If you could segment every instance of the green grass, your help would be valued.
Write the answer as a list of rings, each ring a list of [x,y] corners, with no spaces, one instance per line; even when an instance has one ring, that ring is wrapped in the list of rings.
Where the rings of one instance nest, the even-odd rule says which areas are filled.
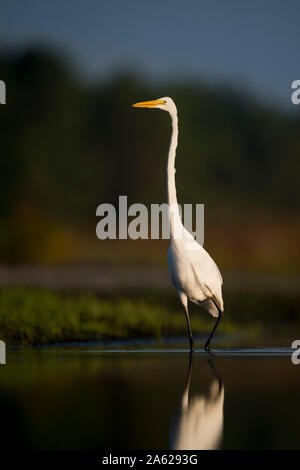
[[[98,340],[117,338],[148,337],[153,336],[159,338],[163,335],[186,334],[185,316],[179,304],[175,310],[168,302],[133,296],[115,299],[109,298],[100,298],[96,294],[64,293],[35,289],[11,288],[0,291],[0,338],[4,340],[9,344],[32,344],[65,341]],[[208,332],[213,324],[213,319],[206,315],[198,315],[193,318],[193,326],[195,333]],[[223,328],[230,333],[235,331],[234,325],[227,322]]]
[[[156,293],[140,293],[123,295],[118,297],[100,296],[94,293],[60,292],[41,289],[9,288],[0,290],[0,338],[10,344],[30,345],[66,341],[121,339],[141,337],[153,337],[160,338],[166,335],[186,335],[185,317],[175,292],[172,297]],[[245,293],[229,293],[225,294],[225,316],[217,332],[230,335],[259,338],[266,332],[272,338],[288,331],[300,331],[299,298],[281,298]],[[197,306],[191,305],[190,309],[191,313],[193,332],[207,334],[211,329],[215,320]]]

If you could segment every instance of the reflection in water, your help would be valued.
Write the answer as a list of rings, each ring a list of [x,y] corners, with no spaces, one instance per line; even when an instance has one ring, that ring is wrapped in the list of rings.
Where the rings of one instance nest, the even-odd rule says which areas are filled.
[[[210,387],[208,396],[198,395],[189,400],[189,393],[192,371],[192,356],[190,359],[187,383],[177,415],[171,426],[171,448],[177,450],[212,450],[218,448],[222,437],[223,427],[224,386],[214,367],[213,363],[209,359],[209,364],[212,370],[213,376]]]
[[[230,383],[230,400],[226,395],[226,421],[221,444],[223,390],[216,373],[211,371],[207,362],[208,355],[194,355],[192,372],[187,384],[188,358],[182,355],[130,353],[124,351],[116,354],[96,351],[94,346],[80,348],[76,346],[67,350],[62,348],[22,349],[11,350],[9,354],[9,366],[0,366],[1,442],[0,449],[53,450],[75,449],[79,450],[136,449],[167,449],[169,445],[170,413],[178,409],[177,418],[172,427],[172,447],[177,448],[209,449],[220,446],[225,449],[300,449],[299,432],[300,411],[299,400],[300,378],[299,367],[291,365],[290,356],[249,357],[217,357],[214,361],[219,374],[226,378],[225,387]],[[178,390],[178,375],[184,373],[183,382]]]

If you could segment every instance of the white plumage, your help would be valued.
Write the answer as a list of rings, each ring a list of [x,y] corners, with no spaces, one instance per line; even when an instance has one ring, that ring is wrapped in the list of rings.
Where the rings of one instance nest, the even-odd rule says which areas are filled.
[[[197,245],[192,251],[189,246],[186,250],[186,243],[181,240],[175,240],[171,238],[171,242],[168,254],[168,260],[171,279],[174,286],[182,298],[184,293],[188,299],[205,307],[212,316],[218,317],[219,310],[223,310],[223,303],[221,287],[222,287],[222,278],[217,266],[205,249],[194,240]]]
[[[224,306],[222,296],[222,277],[216,264],[207,252],[184,227],[179,212],[177,200],[175,180],[175,163],[176,151],[178,140],[178,124],[177,109],[173,100],[169,97],[164,97],[156,100],[137,103],[132,106],[137,107],[157,108],[166,111],[170,114],[172,122],[172,134],[168,156],[167,173],[167,190],[170,219],[170,247],[168,253],[168,261],[171,279],[173,284],[177,291],[181,302],[185,310],[190,343],[190,350],[193,351],[193,340],[189,314],[188,309],[188,300],[203,306],[212,316],[217,318],[216,323],[205,345],[206,350],[210,350],[210,342],[220,320],[221,320]]]

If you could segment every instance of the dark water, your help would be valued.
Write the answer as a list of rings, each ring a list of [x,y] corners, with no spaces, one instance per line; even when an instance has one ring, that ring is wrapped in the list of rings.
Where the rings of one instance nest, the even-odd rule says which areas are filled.
[[[234,449],[277,449],[300,448],[299,430],[300,412],[299,392],[300,386],[300,366],[292,365],[290,349],[238,350],[216,350],[211,357],[197,351],[191,364],[187,352],[182,349],[152,349],[147,345],[119,345],[107,346],[91,344],[27,349],[8,350],[7,365],[0,367],[1,437],[3,448],[50,449],[153,449],[186,448],[199,449],[207,448]]]

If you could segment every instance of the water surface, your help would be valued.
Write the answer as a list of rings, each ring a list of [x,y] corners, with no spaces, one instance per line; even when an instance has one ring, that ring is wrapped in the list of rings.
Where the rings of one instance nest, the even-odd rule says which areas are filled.
[[[245,349],[215,349],[210,356],[197,350],[191,363],[188,353],[181,344],[171,347],[167,344],[156,348],[151,342],[144,344],[131,342],[102,345],[98,343],[68,344],[22,349],[9,349],[7,357],[7,365],[0,367],[0,389],[2,433],[2,444],[4,448],[47,449],[165,449],[175,448],[212,449],[277,449],[300,448],[299,432],[300,408],[299,401],[300,367],[291,363],[291,350],[287,348]]]

